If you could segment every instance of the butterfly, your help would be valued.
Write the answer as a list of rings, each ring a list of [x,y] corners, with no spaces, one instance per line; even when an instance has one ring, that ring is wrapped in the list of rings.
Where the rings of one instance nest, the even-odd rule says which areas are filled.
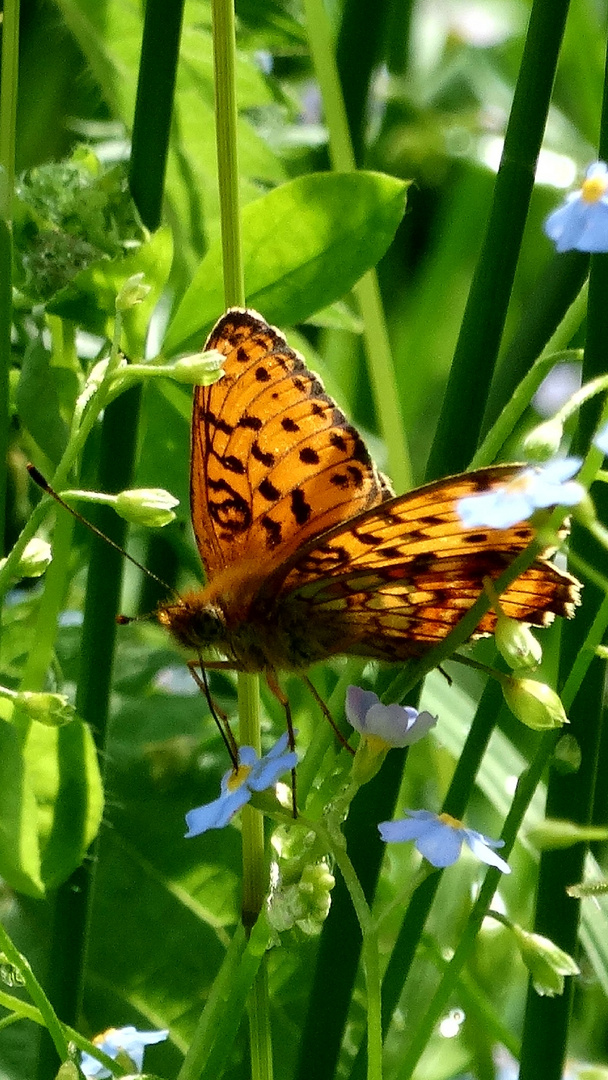
[[[313,663],[341,653],[394,662],[414,657],[444,639],[482,593],[484,576],[495,579],[531,541],[535,532],[526,521],[505,529],[464,528],[456,509],[460,498],[504,486],[520,468],[502,464],[444,479],[396,497],[387,479],[378,471],[361,437],[285,337],[254,311],[231,307],[218,321],[204,346],[225,356],[224,374],[213,386],[194,389],[191,456],[191,507],[194,532],[206,576],[206,585],[159,609],[158,618],[182,644],[198,652],[213,645],[234,670],[263,673],[276,684],[277,670],[302,671]],[[555,614],[571,616],[578,599],[578,582],[541,556],[500,596],[504,614],[529,624],[546,625]],[[497,617],[490,611],[481,618],[474,636],[493,631]]]

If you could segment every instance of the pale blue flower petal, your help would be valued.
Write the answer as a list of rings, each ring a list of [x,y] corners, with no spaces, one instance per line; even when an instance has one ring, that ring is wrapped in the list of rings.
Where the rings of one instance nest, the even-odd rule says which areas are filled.
[[[186,822],[188,826],[187,839],[213,829],[217,829],[225,827],[237,811],[249,801],[253,792],[259,792],[275,785],[280,776],[297,765],[297,756],[295,752],[286,752],[289,736],[286,732],[265,756],[259,759],[254,748],[247,746],[241,747],[238,752],[239,765],[244,766],[243,775],[238,777],[238,787],[234,788],[235,774],[233,770],[227,770],[222,779],[220,797],[212,802],[190,811],[186,814]]]
[[[454,864],[460,855],[463,839],[461,831],[455,829],[438,821],[436,828],[427,832],[416,840],[416,848],[432,865],[438,868],[444,868]]]
[[[253,791],[259,792],[274,786],[284,773],[296,767],[298,759],[296,752],[283,753],[279,756],[271,757],[271,752],[259,761],[246,781],[248,787]]]
[[[540,471],[544,480],[552,484],[562,484],[564,481],[569,480],[578,472],[582,464],[582,458],[578,457],[566,457],[564,458],[555,458],[544,465]]]
[[[113,1059],[117,1059],[119,1052],[124,1051],[134,1063],[138,1073],[142,1072],[145,1047],[165,1041],[169,1034],[168,1030],[162,1030],[147,1032],[141,1032],[131,1025],[117,1029],[110,1029],[95,1041],[99,1049]],[[101,1080],[112,1075],[110,1071],[93,1057],[85,1052],[81,1052],[80,1067],[84,1075],[90,1080]]]
[[[95,1058],[84,1051],[81,1052],[80,1068],[87,1080],[105,1080],[112,1075],[109,1069],[107,1069]],[[106,1052],[104,1047],[100,1048]]]
[[[212,802],[191,810],[186,815],[186,822],[188,830],[184,837],[191,838],[212,829],[220,829],[226,826],[237,811],[251,799],[251,792],[246,784],[243,784],[233,792],[228,791]]]
[[[418,811],[406,810],[406,818],[390,822],[383,822],[378,826],[382,839],[388,842],[399,842],[414,840],[417,850],[435,867],[442,868],[452,865],[459,857],[463,842],[467,844],[476,857],[488,865],[496,866],[504,873],[510,873],[510,867],[492,849],[504,846],[504,840],[493,840],[474,830],[468,829],[456,822],[452,823],[429,811]]]
[[[558,458],[536,468],[526,468],[495,491],[484,494],[468,496],[458,501],[457,511],[466,528],[490,527],[500,529],[508,528],[530,517],[535,509],[546,508],[556,505],[572,506],[578,504],[584,496],[584,488],[578,482],[569,480],[578,470],[582,463],[581,458]]]
[[[597,162],[587,170],[586,180],[597,180],[606,185],[606,190],[597,189],[592,198],[588,198],[589,188],[585,196],[582,189],[569,195],[564,205],[549,215],[544,224],[545,232],[554,243],[559,253],[574,249],[582,252],[595,253],[608,251],[608,171],[604,162]]]
[[[389,747],[403,747],[417,743],[438,721],[427,712],[420,713],[415,708],[396,704],[386,705],[381,703],[377,695],[370,691],[365,691],[355,686],[349,686],[347,690],[345,709],[347,718],[353,727],[365,736],[376,736],[383,740]]]
[[[457,511],[463,524],[466,528],[475,528],[488,526],[499,529],[508,528],[517,523],[526,519],[532,511],[529,500],[523,493],[514,494],[507,496],[503,495],[504,488],[502,492],[467,496],[458,501]]]
[[[354,685],[349,685],[346,692],[345,709],[347,719],[353,728],[361,733],[365,733],[366,729],[366,716],[368,712],[375,704],[379,703],[379,698],[373,691],[366,691],[359,687]]]
[[[603,454],[608,455],[608,423],[606,423],[597,433],[593,441],[594,445],[601,450]]]
[[[504,841],[494,841],[473,830],[467,829],[463,830],[467,844],[474,855],[481,861],[488,865],[497,867],[505,874],[511,873],[511,869],[506,862],[495,853],[492,848],[504,846]]]

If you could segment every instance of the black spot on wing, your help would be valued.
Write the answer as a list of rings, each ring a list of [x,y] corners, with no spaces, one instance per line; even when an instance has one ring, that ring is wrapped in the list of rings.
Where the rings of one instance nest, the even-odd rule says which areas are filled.
[[[266,452],[262,451],[258,444],[254,442],[251,448],[251,453],[254,458],[266,467],[269,468],[275,463],[275,456],[270,452]]]
[[[271,482],[267,477],[258,485],[258,490],[263,497],[269,502],[273,502],[279,499],[281,493]]]
[[[243,475],[245,472],[245,468],[244,464],[240,459],[233,455],[224,455],[221,459],[223,466],[229,471],[236,474]]]
[[[333,446],[338,449],[342,452],[346,452],[347,448],[347,443],[346,439],[342,435],[337,432],[332,432],[330,436],[330,441]]]
[[[259,431],[263,425],[263,421],[259,417],[244,415],[238,420],[238,426],[255,431]]]
[[[282,531],[280,523],[275,521],[267,515],[264,515],[260,520],[262,525],[266,531],[266,542],[268,547],[272,549],[281,543]]]
[[[305,464],[313,465],[319,463],[319,455],[317,451],[310,447],[305,447],[299,451],[300,460]]]
[[[227,533],[232,536],[245,531],[251,526],[251,511],[248,504],[239,493],[235,491],[225,479],[213,480],[209,477],[208,482],[209,490],[216,496],[224,496],[223,498],[215,497],[210,497],[208,505],[210,517]]]
[[[300,488],[296,488],[292,491],[291,498],[291,509],[295,520],[298,525],[304,525],[309,519],[312,511],[310,506],[306,501],[304,494]]]

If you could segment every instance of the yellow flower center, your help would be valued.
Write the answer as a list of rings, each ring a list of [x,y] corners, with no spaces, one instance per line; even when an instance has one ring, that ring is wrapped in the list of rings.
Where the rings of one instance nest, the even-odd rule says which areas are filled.
[[[604,176],[595,176],[585,180],[582,185],[581,192],[582,200],[588,203],[594,203],[600,200],[608,189],[608,177]]]
[[[99,1046],[102,1045],[108,1035],[112,1034],[118,1030],[112,1027],[99,1034],[94,1037],[92,1041],[93,1045]]]
[[[227,782],[228,789],[232,792],[240,788],[246,780],[252,769],[252,766],[243,765],[239,765],[238,769],[233,771]]]
[[[460,820],[455,818],[447,813],[441,813],[438,817],[438,819],[447,825],[455,829],[461,829],[464,823]]]

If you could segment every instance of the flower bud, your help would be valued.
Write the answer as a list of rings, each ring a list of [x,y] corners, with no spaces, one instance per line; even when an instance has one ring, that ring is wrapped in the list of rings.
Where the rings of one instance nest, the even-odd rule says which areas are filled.
[[[50,544],[35,536],[26,546],[16,567],[14,573],[16,577],[22,577],[33,578],[41,576],[47,568],[52,560],[52,552]],[[7,561],[4,557],[0,562],[0,570],[4,567]]]
[[[563,423],[555,417],[531,429],[524,439],[523,446],[526,455],[536,461],[545,461],[558,452],[563,436]]]
[[[60,727],[72,722],[75,716],[75,709],[68,701],[67,697],[62,694],[46,692],[37,693],[24,691],[16,694],[14,698],[15,709],[23,717],[28,720],[33,720],[50,727]]]
[[[549,730],[558,728],[569,722],[560,699],[556,693],[548,686],[535,680],[525,678],[507,677],[502,682],[503,693],[507,704],[515,716],[529,727],[535,730]]]
[[[226,357],[215,349],[209,351],[183,357],[175,361],[172,371],[173,377],[178,382],[203,386],[210,386],[223,376],[223,367]]]
[[[564,985],[564,976],[579,974],[580,970],[573,958],[544,936],[526,931],[515,923],[511,925],[516,938],[521,957],[531,975],[534,988],[539,995],[552,997],[563,993]]]
[[[528,837],[539,850],[552,850],[566,848],[580,842],[605,841],[608,837],[608,828],[598,826],[580,825],[572,821],[547,818],[529,831]]]
[[[115,497],[114,508],[119,515],[131,523],[151,527],[162,527],[175,519],[174,507],[180,502],[164,489],[151,488],[149,489],[134,489],[121,492]]]
[[[117,311],[125,311],[138,304],[144,300],[151,290],[151,286],[145,283],[145,274],[142,272],[138,272],[127,279],[123,284],[116,298],[115,306]]]
[[[527,626],[500,613],[498,617],[495,632],[495,639],[497,647],[507,664],[513,669],[536,668],[542,659],[542,649],[540,644]]]
[[[72,1061],[69,1060],[62,1063],[56,1075],[55,1080],[78,1080],[82,1075],[76,1064]]]
[[[554,749],[552,761],[553,768],[561,775],[566,775],[575,773],[579,770],[582,759],[582,754],[579,742],[572,734],[566,733],[561,736]]]
[[[318,936],[331,907],[331,891],[336,883],[326,861],[323,859],[317,862],[300,867],[296,880],[288,880],[291,876],[287,867],[279,869],[275,863],[275,884],[272,889],[268,904],[268,917],[270,923],[278,933],[298,928],[306,937]]]

